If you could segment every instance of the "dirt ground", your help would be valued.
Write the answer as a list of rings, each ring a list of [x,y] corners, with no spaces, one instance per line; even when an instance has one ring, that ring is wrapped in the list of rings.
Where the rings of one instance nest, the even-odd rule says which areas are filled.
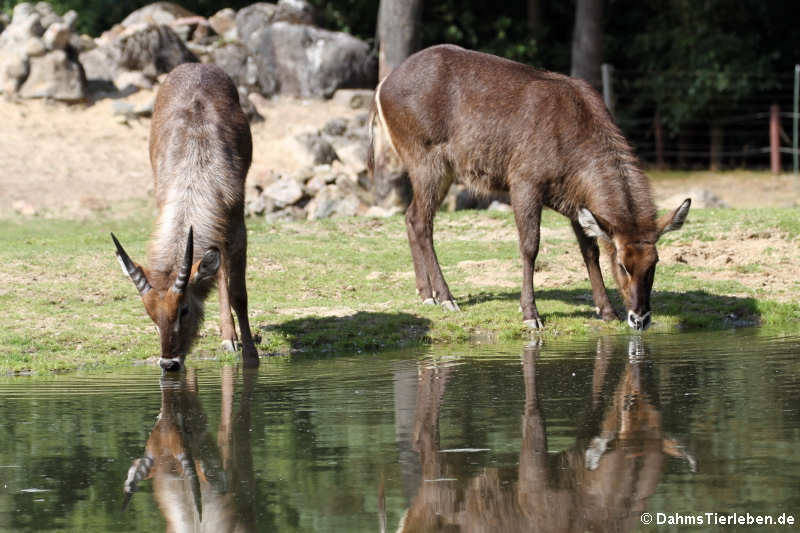
[[[129,209],[139,209],[152,193],[152,180],[147,151],[149,119],[122,120],[112,112],[112,100],[102,100],[91,105],[68,106],[40,101],[11,102],[0,99],[0,219],[17,212],[27,216],[83,218],[101,212],[124,217]],[[664,260],[688,263],[695,261],[715,267],[697,274],[710,279],[738,281],[753,289],[766,289],[782,300],[780,288],[794,282],[800,258],[796,239],[766,232],[749,235],[726,235],[716,241],[687,243],[665,254]],[[256,181],[264,173],[295,171],[308,163],[297,158],[293,139],[296,134],[317,130],[334,117],[352,117],[366,109],[352,110],[343,98],[327,102],[278,99],[271,101],[261,100],[255,103],[266,121],[253,125],[254,159],[249,181]],[[706,189],[731,207],[784,207],[800,205],[800,179],[789,174],[774,176],[763,173],[725,172],[690,174],[653,180],[654,195],[659,206],[677,205],[692,189]],[[516,265],[499,265],[483,261],[456,266],[467,272],[473,284],[517,284],[517,275],[507,280],[488,279],[495,272],[516,272]],[[487,219],[474,224],[469,238],[516,239],[514,228],[493,228],[494,221]],[[788,268],[745,269],[764,256],[765,250]],[[551,280],[556,283],[567,283],[586,276],[577,253],[567,279]],[[140,104],[152,101],[154,93],[143,91],[126,98],[129,103]],[[544,264],[538,276],[548,277],[548,268]],[[466,238],[465,231],[458,231],[458,237]]]

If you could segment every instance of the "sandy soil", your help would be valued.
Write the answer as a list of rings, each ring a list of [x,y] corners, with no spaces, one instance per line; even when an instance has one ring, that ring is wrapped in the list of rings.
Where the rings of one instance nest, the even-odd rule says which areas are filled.
[[[82,218],[101,212],[123,217],[131,209],[138,209],[152,193],[152,180],[147,151],[149,119],[122,120],[112,114],[112,100],[102,100],[92,105],[67,106],[40,101],[12,102],[0,98],[0,218],[15,212],[30,216]],[[726,235],[713,242],[684,243],[662,254],[662,260],[714,267],[697,273],[699,279],[736,280],[753,289],[764,289],[780,300],[785,287],[795,282],[800,255],[796,241],[768,232]],[[271,101],[260,100],[255,103],[266,121],[253,125],[254,159],[249,179],[251,183],[271,172],[293,172],[308,163],[298,158],[294,138],[296,134],[317,130],[334,117],[352,117],[366,110],[351,110],[343,98],[327,102],[279,99]],[[731,207],[777,206],[800,206],[800,180],[791,175],[771,176],[759,173],[734,172],[711,175],[707,173],[690,174],[683,177],[653,180],[654,194],[659,205],[677,205],[690,189],[707,189]],[[470,283],[477,286],[499,285],[513,287],[517,284],[519,266],[488,259],[484,261],[463,262],[451,267],[464,271]],[[516,240],[516,230],[492,218],[476,220],[467,228],[454,228],[453,238],[484,240]],[[537,268],[539,281],[548,285],[569,283],[585,277],[579,254],[571,253],[559,260],[560,268],[551,270],[545,262]],[[143,91],[126,98],[129,103],[140,104],[152,101],[154,93]],[[753,269],[762,261],[779,268]],[[439,233],[448,231],[446,222],[438,227]],[[548,237],[546,229],[542,239],[545,247]],[[410,275],[410,271],[391,275]]]
[[[131,119],[124,121],[113,115],[111,99],[100,100],[92,105],[67,106],[39,101],[10,102],[0,97],[0,216],[7,216],[13,211],[49,217],[84,217],[96,212],[113,208],[113,215],[124,216],[129,206],[147,199],[152,192],[152,178],[148,155],[149,119]],[[299,155],[293,138],[300,133],[315,131],[334,117],[352,117],[366,110],[353,110],[343,102],[334,100],[327,102],[280,99],[269,101],[261,99],[257,106],[266,121],[253,125],[254,157],[248,181],[255,182],[267,172],[294,172],[307,164]],[[142,91],[124,99],[131,104],[144,104],[153,100],[154,92]]]

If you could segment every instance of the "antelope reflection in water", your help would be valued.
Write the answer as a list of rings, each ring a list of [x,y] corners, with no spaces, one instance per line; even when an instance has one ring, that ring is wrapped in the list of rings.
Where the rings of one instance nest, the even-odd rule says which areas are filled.
[[[257,375],[254,370],[244,369],[241,399],[237,411],[233,413],[234,370],[228,366],[222,372],[221,416],[216,438],[212,435],[199,395],[196,373],[189,369],[184,373],[163,375],[161,381],[162,400],[160,413],[147,441],[143,457],[133,460],[124,485],[126,508],[142,480],[152,479],[154,497],[167,523],[167,532],[234,532],[255,531],[254,480],[250,436],[250,406],[252,391]]]
[[[532,345],[524,350],[523,361],[525,400],[522,422],[522,439],[518,470],[487,468],[480,475],[467,479],[459,478],[459,468],[453,454],[439,452],[439,414],[450,368],[426,366],[419,371],[413,441],[421,466],[422,481],[397,530],[404,532],[459,531],[471,532],[556,531],[627,531],[635,528],[662,475],[666,455],[683,458],[694,472],[695,460],[675,441],[665,436],[660,412],[651,399],[642,375],[646,364],[645,349],[640,338],[631,338],[624,370],[605,410],[602,394],[613,348],[609,339],[600,339],[595,360],[590,410],[598,415],[599,425],[593,425],[588,438],[578,438],[572,448],[556,453],[548,453],[545,422],[539,407],[536,386],[536,361],[541,346]]]

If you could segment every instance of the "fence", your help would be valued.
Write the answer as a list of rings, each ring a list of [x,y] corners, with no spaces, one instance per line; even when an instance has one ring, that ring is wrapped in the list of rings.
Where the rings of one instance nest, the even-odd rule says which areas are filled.
[[[681,122],[679,126],[666,127],[652,96],[646,93],[648,84],[642,82],[649,73],[638,71],[619,71],[606,64],[603,67],[603,89],[604,97],[618,124],[645,165],[658,168],[688,169],[767,168],[776,173],[786,170],[798,171],[798,118],[797,97],[800,66],[795,68],[795,72],[770,78],[769,88],[742,99],[732,99],[727,105],[724,99],[714,100],[712,108],[702,110],[697,116]],[[675,74],[658,86],[661,91],[675,91],[679,95],[687,90],[697,73],[685,72]]]

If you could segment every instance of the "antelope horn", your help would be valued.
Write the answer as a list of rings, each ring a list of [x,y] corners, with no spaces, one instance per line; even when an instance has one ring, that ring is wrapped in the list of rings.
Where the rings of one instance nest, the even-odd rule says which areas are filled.
[[[172,290],[177,294],[182,294],[186,287],[191,270],[193,257],[193,229],[190,225],[186,248],[183,262],[175,281]]]
[[[116,256],[123,270],[123,272],[129,276],[135,285],[140,294],[143,295],[152,289],[142,269],[134,264],[118,240],[112,232],[111,236],[116,247]]]

